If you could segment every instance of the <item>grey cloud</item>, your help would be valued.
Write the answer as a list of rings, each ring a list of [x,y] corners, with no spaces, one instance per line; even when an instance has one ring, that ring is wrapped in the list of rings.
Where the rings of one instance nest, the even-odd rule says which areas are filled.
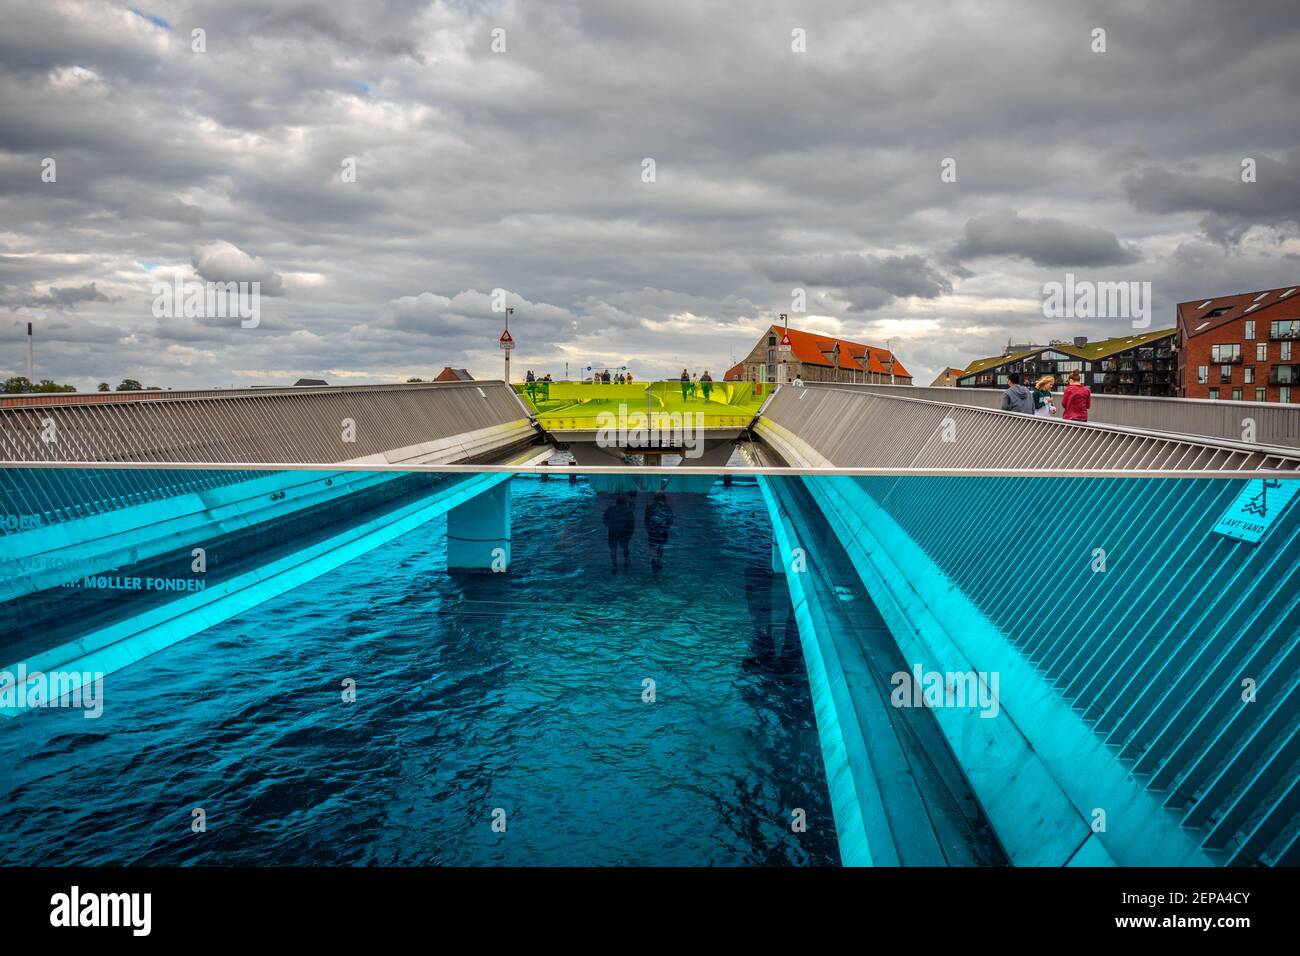
[[[284,295],[283,279],[263,261],[246,253],[233,244],[223,241],[217,241],[195,246],[191,251],[191,263],[196,272],[207,282],[260,282],[261,294],[269,296]]]
[[[58,4],[10,4],[0,36],[0,272],[7,299],[94,284],[108,299],[76,303],[76,321],[38,353],[51,378],[132,376],[174,386],[272,382],[291,371],[353,371],[352,381],[435,372],[446,363],[499,373],[498,321],[474,290],[517,289],[518,360],[559,374],[567,362],[637,360],[636,372],[678,373],[683,362],[721,368],[774,313],[788,310],[791,285],[807,285],[811,308],[846,327],[864,312],[875,322],[923,320],[899,353],[918,377],[996,339],[972,315],[1035,330],[1042,263],[1139,268],[1163,290],[1263,286],[1294,267],[1273,237],[1244,223],[1286,226],[1298,189],[1252,208],[1224,191],[1239,152],[1262,157],[1256,203],[1290,172],[1264,163],[1298,148],[1293,106],[1300,93],[1300,16],[1293,3],[1186,0],[1177,17],[1123,0],[1100,0],[1078,9],[1010,1],[912,3],[841,0],[611,4],[604,0],[433,4],[392,0],[359,6],[307,2],[271,8],[260,0],[178,0],[156,9],[171,31],[100,0],[65,0]],[[219,238],[233,249],[189,258],[208,278],[263,280],[263,326],[246,334],[153,321],[145,294],[152,272]],[[1002,231],[985,218],[996,208],[1053,212],[1046,224],[1014,215]],[[1108,26],[1112,50],[1103,57],[1087,51],[1091,24]],[[94,348],[77,346],[76,328],[117,331]],[[951,253],[972,219],[978,228],[965,264]],[[790,26],[808,29],[808,54],[790,53]],[[208,53],[189,52],[189,27],[207,28]],[[939,160],[958,159],[958,183],[939,183]],[[40,182],[40,159],[58,158],[58,183]],[[490,30],[508,28],[508,53],[490,52]],[[358,157],[358,182],[340,182],[340,160]],[[1239,237],[1228,257],[1197,239]],[[641,183],[640,160],[657,159],[659,182]]]
[[[1202,213],[1201,226],[1206,237],[1223,244],[1237,244],[1253,225],[1271,226],[1294,236],[1300,223],[1300,154],[1293,154],[1289,162],[1279,162],[1267,156],[1248,157],[1256,160],[1255,182],[1243,182],[1239,164],[1233,177],[1204,175],[1152,166],[1124,176],[1123,183],[1129,202],[1140,211],[1163,215],[1185,212]]]
[[[935,298],[953,293],[952,281],[936,266],[921,255],[882,256],[845,253],[837,255],[821,255],[796,259],[787,257],[768,260],[760,264],[760,269],[767,278],[775,282],[789,282],[799,285],[844,290],[855,310],[875,310],[899,297]]]
[[[12,308],[52,309],[59,311],[73,311],[78,304],[90,302],[109,302],[110,298],[98,289],[94,281],[81,286],[75,287],[50,287],[46,293],[40,294],[29,292],[23,293],[6,290],[3,301]]]
[[[1000,210],[967,220],[963,237],[951,251],[954,256],[961,259],[995,256],[1009,256],[1026,259],[1040,266],[1087,267],[1131,264],[1140,258],[1136,251],[1122,245],[1114,233],[1106,229],[1063,221],[1059,219],[1022,217],[1013,210]]]

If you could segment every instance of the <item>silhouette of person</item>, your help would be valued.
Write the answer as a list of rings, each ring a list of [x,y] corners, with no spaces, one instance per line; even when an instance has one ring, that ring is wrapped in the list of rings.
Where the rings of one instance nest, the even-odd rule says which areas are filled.
[[[665,493],[661,491],[655,493],[647,505],[643,517],[650,549],[652,569],[657,575],[662,568],[664,549],[668,541],[670,529],[674,519],[674,514]]]
[[[635,525],[635,514],[625,494],[618,494],[614,502],[605,509],[602,520],[608,530],[608,543],[613,574],[618,573],[618,552],[621,547],[623,555],[623,562],[625,571],[629,563],[629,548]]]

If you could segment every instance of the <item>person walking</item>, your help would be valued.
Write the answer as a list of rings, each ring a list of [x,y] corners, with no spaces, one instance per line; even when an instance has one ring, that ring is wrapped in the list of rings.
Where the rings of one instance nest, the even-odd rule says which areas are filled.
[[[1009,385],[1002,395],[1000,410],[1028,414],[1032,414],[1034,410],[1033,397],[1032,391],[1021,384],[1021,375],[1017,372],[1011,372],[1008,376]]]
[[[684,368],[682,371],[680,378],[682,399],[684,403],[687,399],[691,385],[689,372]]]
[[[712,389],[712,378],[706,369],[700,378],[700,382],[704,401],[709,401]]]
[[[634,532],[635,515],[626,495],[619,493],[612,504],[606,508],[602,519],[607,529],[609,550],[613,574],[618,574],[618,550],[622,550],[624,570],[628,568],[630,542]]]
[[[1038,417],[1051,417],[1055,412],[1055,407],[1052,401],[1052,391],[1055,386],[1055,378],[1050,375],[1045,375],[1036,380],[1033,392],[1033,414]]]
[[[1070,372],[1062,400],[1063,418],[1067,420],[1087,422],[1091,402],[1091,389],[1082,383],[1082,376],[1078,370]]]
[[[647,505],[643,517],[650,550],[650,563],[652,569],[656,575],[662,570],[664,549],[668,541],[670,529],[674,519],[674,514],[663,491],[655,492]]]

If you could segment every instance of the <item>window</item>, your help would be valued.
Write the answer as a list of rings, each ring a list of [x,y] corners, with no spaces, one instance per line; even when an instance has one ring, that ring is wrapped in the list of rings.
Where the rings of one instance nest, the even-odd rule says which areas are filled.
[[[1267,399],[1266,392],[1266,388],[1262,387],[1255,388],[1256,402],[1265,402]]]
[[[1219,388],[1209,388],[1209,399],[1214,400],[1219,400]]]
[[[1231,311],[1232,306],[1224,306],[1215,308],[1206,313],[1203,318],[1207,319],[1217,317]]]
[[[1008,376],[1005,374],[998,374],[996,378],[998,385],[1002,386],[1006,386],[1008,383]]]
[[[1247,340],[1253,340],[1255,337],[1255,320],[1247,320],[1245,323],[1245,327],[1244,338]]]
[[[1279,389],[1279,402],[1284,403],[1288,403],[1292,402],[1291,395],[1292,390],[1290,386],[1281,386]]]
[[[1202,365],[1198,366],[1197,379],[1197,384],[1202,385],[1208,384],[1209,373],[1208,366]]]
[[[1292,339],[1300,337],[1300,319],[1294,319],[1292,320],[1280,320],[1272,322],[1270,328],[1270,337],[1276,339]]]
[[[1241,357],[1241,348],[1240,344],[1234,343],[1235,344],[1212,345],[1212,363],[1219,364],[1239,361]]]
[[[1268,343],[1257,343],[1256,350],[1256,359],[1260,362],[1266,362],[1268,359]]]
[[[1242,401],[1242,389],[1238,388],[1234,388],[1231,393],[1233,401]]]
[[[1290,361],[1292,356],[1292,343],[1289,341],[1284,341],[1280,343],[1280,353],[1279,357],[1281,361]]]
[[[768,346],[775,346],[777,343],[777,339],[774,333],[768,336]]]
[[[1231,382],[1231,375],[1232,367],[1229,365],[1220,365],[1220,379],[1222,385]]]
[[[1254,382],[1255,366],[1244,366],[1244,384],[1253,384]]]

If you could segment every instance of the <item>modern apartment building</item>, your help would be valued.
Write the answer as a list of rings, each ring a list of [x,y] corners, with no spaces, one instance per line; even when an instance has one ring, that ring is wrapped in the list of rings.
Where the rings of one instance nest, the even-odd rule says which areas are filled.
[[[1054,375],[1061,386],[1071,371],[1080,371],[1084,382],[1097,394],[1172,396],[1176,390],[1174,346],[1176,330],[1171,328],[1138,333],[1092,342],[1082,335],[1069,342],[1056,341],[1046,345],[1009,346],[1003,354],[971,362],[956,381],[958,387],[1006,387],[1010,372],[1020,372],[1026,384],[1045,374]]]
[[[1182,302],[1177,305],[1177,371],[1178,393],[1181,397],[1287,403],[1300,402],[1300,296],[1295,285],[1290,287]]]

